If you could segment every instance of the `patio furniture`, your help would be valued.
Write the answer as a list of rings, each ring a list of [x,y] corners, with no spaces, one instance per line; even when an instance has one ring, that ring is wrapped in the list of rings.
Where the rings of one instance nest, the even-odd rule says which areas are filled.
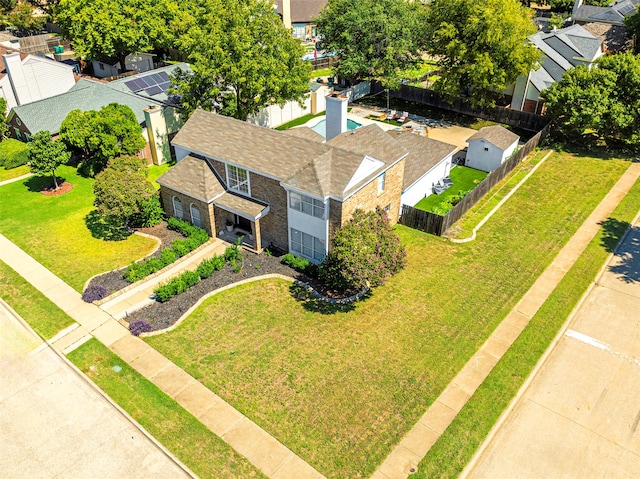
[[[408,118],[408,112],[404,111],[406,112],[401,113],[403,114],[396,120],[400,123],[404,123]]]
[[[397,114],[396,110],[391,110],[387,116],[386,115],[386,120],[393,120],[397,118]]]

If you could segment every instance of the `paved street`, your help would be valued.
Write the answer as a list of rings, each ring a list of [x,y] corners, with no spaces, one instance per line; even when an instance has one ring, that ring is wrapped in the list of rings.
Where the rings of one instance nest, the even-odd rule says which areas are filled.
[[[31,331],[27,330],[19,320],[0,301],[0,478],[14,479],[59,478],[72,479],[105,478],[184,478],[191,477],[89,384],[76,373]]]
[[[637,223],[570,323],[560,340],[520,399],[464,477],[497,479],[502,478],[635,478],[640,476],[640,228]]]

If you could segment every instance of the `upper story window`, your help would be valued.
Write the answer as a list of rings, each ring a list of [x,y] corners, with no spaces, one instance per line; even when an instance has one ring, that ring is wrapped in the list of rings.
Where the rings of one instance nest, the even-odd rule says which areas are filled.
[[[318,218],[323,219],[325,211],[325,206],[323,201],[312,198],[311,197],[293,192],[290,192],[290,207],[293,209]]]
[[[386,172],[384,173],[382,173],[378,178],[378,194],[381,194],[385,189],[386,179],[385,174],[386,176]]]
[[[228,187],[232,190],[250,196],[249,189],[249,176],[247,170],[236,166],[231,165],[227,165],[227,179]]]

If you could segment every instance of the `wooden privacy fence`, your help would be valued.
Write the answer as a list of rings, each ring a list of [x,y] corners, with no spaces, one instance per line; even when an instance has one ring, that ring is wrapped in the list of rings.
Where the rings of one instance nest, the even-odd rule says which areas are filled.
[[[540,131],[548,124],[548,120],[544,117],[536,114],[497,106],[478,109],[472,108],[470,104],[462,98],[458,98],[454,100],[448,100],[433,90],[406,85],[402,85],[400,90],[390,91],[389,94],[391,98],[395,98],[435,107],[442,109],[485,119],[508,125],[530,131]],[[379,82],[372,82],[371,94],[381,93],[385,90]]]
[[[434,235],[441,236],[472,207],[516,167],[524,158],[530,154],[549,133],[549,125],[547,125],[499,167],[491,173],[444,216],[421,210],[403,204],[399,221],[402,224]]]

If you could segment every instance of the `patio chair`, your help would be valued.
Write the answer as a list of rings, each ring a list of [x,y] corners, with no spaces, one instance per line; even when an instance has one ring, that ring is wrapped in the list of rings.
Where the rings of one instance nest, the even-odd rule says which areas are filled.
[[[387,116],[386,117],[387,120],[393,120],[397,118],[397,114],[396,110],[391,110]]]
[[[396,120],[400,123],[404,123],[408,118],[408,112],[404,111],[406,112],[401,113],[403,114]]]
[[[453,184],[453,182],[450,177],[447,176],[441,180],[444,185],[448,187],[452,186]]]

